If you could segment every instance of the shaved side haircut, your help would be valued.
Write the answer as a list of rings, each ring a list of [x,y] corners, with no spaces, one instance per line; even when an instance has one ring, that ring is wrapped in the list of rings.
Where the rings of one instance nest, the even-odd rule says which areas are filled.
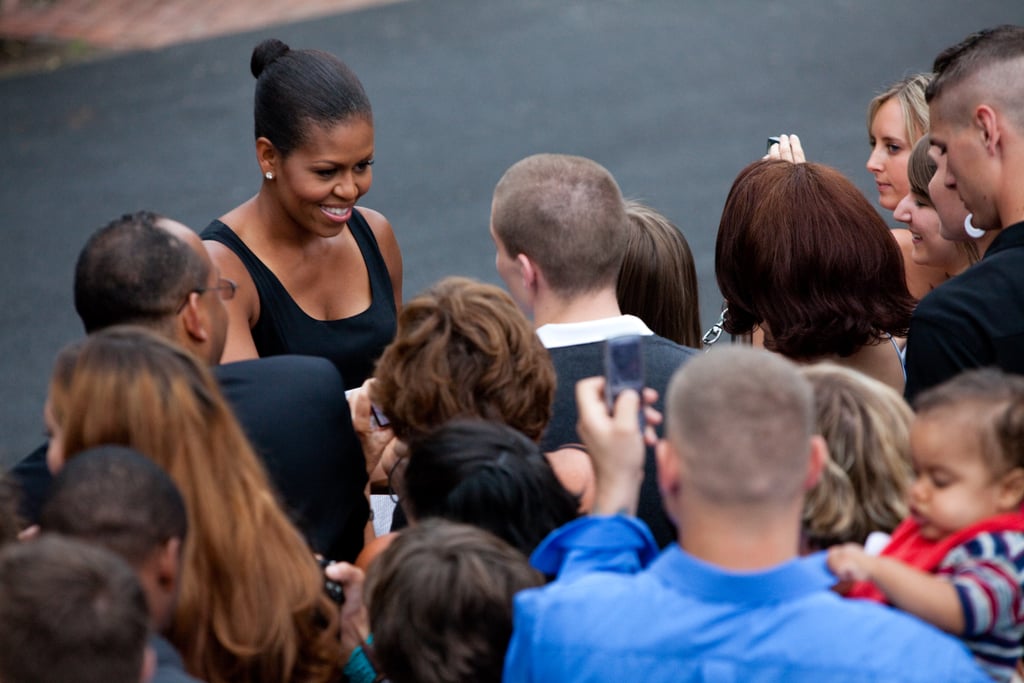
[[[624,200],[618,185],[610,173],[598,163],[582,157],[553,154],[538,154],[521,160],[508,169],[496,186],[492,209],[492,225],[494,232],[512,258],[524,254],[539,265],[552,290],[562,297],[569,298],[610,286],[614,287],[629,234]]]
[[[969,107],[983,100],[994,102],[1020,128],[1024,129],[1024,26],[1003,25],[973,33],[957,44],[946,49],[936,57],[933,67],[935,77],[926,89],[925,98],[930,103],[942,99],[942,110],[951,121],[965,125],[970,114]],[[951,93],[948,98],[943,99],[946,93]]]
[[[800,374],[796,366],[779,355],[764,350],[733,346],[696,357],[675,373],[668,390],[666,417],[668,438],[684,461],[688,475],[687,484],[706,500],[722,505],[786,504],[800,494],[814,428],[813,394],[810,384]]]

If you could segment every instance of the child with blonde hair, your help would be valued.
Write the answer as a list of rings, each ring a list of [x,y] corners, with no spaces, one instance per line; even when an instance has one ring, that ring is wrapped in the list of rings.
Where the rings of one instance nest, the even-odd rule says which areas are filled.
[[[829,458],[818,482],[808,493],[804,501],[803,522],[805,550],[813,551],[848,542],[862,543],[874,532],[891,533],[908,512],[906,500],[912,477],[910,462],[910,427],[914,414],[901,395],[889,386],[858,371],[831,363],[820,363],[801,367],[801,373],[811,384],[814,395],[816,429],[828,443]]]
[[[853,543],[832,548],[828,557],[829,566],[840,579],[857,581],[847,595],[887,602],[963,639],[980,663],[995,680],[1010,681],[1023,652],[1024,626],[1024,514],[1020,513],[1024,490],[1024,378],[988,369],[966,372],[920,395],[915,403],[917,413],[911,428],[911,452],[915,478],[910,490],[910,515],[894,532],[889,545],[875,558]]]

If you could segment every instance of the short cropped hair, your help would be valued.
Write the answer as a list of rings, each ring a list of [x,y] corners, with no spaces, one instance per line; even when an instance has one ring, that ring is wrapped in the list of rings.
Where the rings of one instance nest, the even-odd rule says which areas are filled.
[[[40,516],[40,525],[43,530],[83,539],[110,549],[136,567],[140,566],[154,550],[173,538],[185,540],[187,528],[186,507],[177,486],[161,468],[136,450],[122,446],[104,445],[84,450],[66,463],[52,483]]]
[[[377,362],[371,397],[386,414],[397,437],[407,440],[426,434],[453,418],[475,417],[505,423],[538,441],[550,419],[556,380],[551,358],[511,296],[498,287],[459,277],[448,277],[403,305],[398,321],[396,336]]]
[[[553,530],[577,517],[579,504],[577,499],[564,488],[537,444],[507,425],[477,420],[461,420],[448,423],[411,445],[408,462],[401,478],[401,505],[417,522],[433,516],[474,525],[490,531],[527,555]]]
[[[682,232],[662,214],[636,200],[627,200],[626,209],[629,220],[629,237],[617,281],[617,298],[622,313],[638,316],[657,334],[682,345],[697,348],[701,346],[700,316],[697,274],[692,252]]]
[[[542,585],[543,579],[522,554],[498,538],[476,527],[439,520],[428,520],[404,530],[375,561],[367,577],[366,591],[370,624],[374,637],[372,648],[378,667],[394,683],[447,683],[455,681],[501,682],[504,657],[512,632],[513,598],[518,591]]]
[[[932,78],[932,73],[922,73],[909,76],[890,85],[885,90],[874,97],[869,104],[867,115],[867,125],[869,137],[871,136],[870,130],[876,114],[883,104],[894,98],[899,102],[904,122],[906,141],[911,145],[929,130],[929,112],[928,105],[925,99],[925,90]]]
[[[519,161],[507,170],[495,188],[492,209],[492,229],[511,257],[524,254],[538,264],[551,289],[561,297],[568,298],[609,287],[614,287],[628,236],[628,221],[620,188],[608,170],[594,161],[581,157],[556,154],[538,154]]]
[[[969,416],[968,424],[975,430],[982,455],[988,468],[997,474],[1016,468],[1024,468],[1024,377],[992,368],[983,368],[965,371],[942,383],[920,393],[913,403],[918,419],[929,417],[934,413],[952,411],[959,416]]]
[[[75,307],[87,333],[118,324],[135,324],[153,327],[174,315],[187,298],[190,291],[203,286],[209,276],[209,268],[187,244],[156,224],[161,217],[148,210],[121,216],[93,234],[83,248],[76,263],[74,286]]]
[[[838,543],[852,542],[862,544],[872,531],[891,532],[908,514],[906,499],[912,478],[909,436],[913,413],[901,395],[889,386],[855,370],[830,363],[820,363],[801,368],[801,372],[811,383],[814,394],[817,430],[825,439],[829,448],[829,460],[818,482],[808,493],[804,504],[803,523],[805,538],[811,548],[819,550]]]
[[[0,551],[0,654],[0,679],[6,683],[37,683],[41,681],[74,681],[78,683],[137,683],[141,678],[148,631],[148,615],[145,597],[135,573],[125,562],[107,550],[74,540],[44,533],[40,538],[26,542],[9,544]]]
[[[1002,25],[972,33],[960,42],[944,50],[936,57],[933,67],[935,77],[928,86],[925,95],[927,102],[933,103],[945,93],[971,81],[977,89],[974,95],[999,103],[1005,114],[1013,120],[1018,127],[1024,128],[1024,43],[1024,26],[1012,25]],[[953,115],[953,120],[961,119],[969,113],[962,108]]]
[[[804,360],[830,355],[849,356],[884,333],[905,336],[915,303],[906,287],[902,257],[888,227],[854,184],[833,168],[813,163],[794,164],[783,160],[756,161],[742,170],[732,185],[722,214],[716,244],[716,279],[728,306],[723,328],[732,335],[748,334],[757,325],[766,326],[766,347],[790,358]]]
[[[676,371],[669,385],[666,406],[667,437],[686,464],[688,490],[698,493],[705,499],[723,506],[788,503],[801,494],[810,450],[810,438],[814,431],[813,397],[809,383],[800,374],[796,366],[781,356],[762,349],[742,346],[729,346],[694,358]]]

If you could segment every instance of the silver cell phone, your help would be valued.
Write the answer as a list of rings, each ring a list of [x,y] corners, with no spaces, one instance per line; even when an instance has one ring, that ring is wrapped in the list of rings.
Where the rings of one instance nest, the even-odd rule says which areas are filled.
[[[607,339],[605,343],[604,354],[606,386],[605,397],[609,415],[613,412],[615,401],[621,392],[627,389],[632,389],[642,396],[644,381],[643,339],[641,335],[626,335]],[[640,413],[641,429],[643,428],[643,409],[641,405]]]

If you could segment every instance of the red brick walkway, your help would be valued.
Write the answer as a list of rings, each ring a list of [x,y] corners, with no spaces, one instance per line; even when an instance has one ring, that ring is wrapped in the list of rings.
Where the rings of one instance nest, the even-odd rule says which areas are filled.
[[[292,22],[398,1],[394,0],[0,0],[0,37],[22,39],[78,40],[95,47],[109,49],[157,48],[172,44]]]

